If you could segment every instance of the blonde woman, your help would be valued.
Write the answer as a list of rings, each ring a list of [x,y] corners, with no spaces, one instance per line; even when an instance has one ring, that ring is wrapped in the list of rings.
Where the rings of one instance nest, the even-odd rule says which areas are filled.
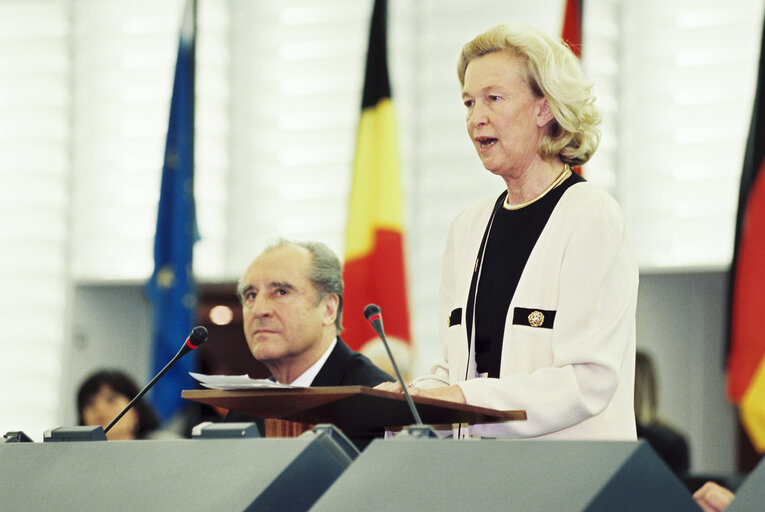
[[[570,49],[529,26],[496,26],[464,45],[458,64],[467,131],[484,168],[501,179],[506,190],[463,211],[451,224],[444,254],[439,299],[439,324],[444,360],[434,365],[432,374],[413,381],[412,394],[503,410],[520,409],[527,411],[528,421],[475,425],[454,432],[459,437],[536,437],[576,439],[636,439],[633,394],[635,347],[635,313],[639,272],[627,239],[622,211],[614,200],[570,169],[588,161],[599,144],[599,116],[590,87]],[[394,382],[378,386],[387,390],[400,389]]]

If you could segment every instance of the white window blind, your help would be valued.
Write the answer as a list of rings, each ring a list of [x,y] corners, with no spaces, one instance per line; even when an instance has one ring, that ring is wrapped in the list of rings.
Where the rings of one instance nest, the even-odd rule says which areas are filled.
[[[134,279],[150,275],[152,268],[151,228],[156,224],[156,207],[159,196],[159,179],[162,162],[182,4],[178,1],[166,2],[106,2],[95,0],[73,1],[74,19],[73,49],[74,115],[73,165],[74,173],[73,273],[77,280],[107,280]]]
[[[763,0],[745,0],[723,3],[713,0],[702,0],[693,2],[648,0],[621,3],[620,101],[619,182],[618,191],[630,225],[641,266],[644,270],[682,268],[726,268],[731,261],[739,179],[751,113],[762,20]]]
[[[58,387],[62,370],[61,364],[66,332],[68,219],[70,202],[69,191],[70,94],[68,76],[70,65],[68,47],[70,27],[66,3],[52,0],[23,1],[0,1],[0,183],[0,324],[4,327],[0,340],[0,433],[20,429],[39,441],[44,429],[54,426],[59,404]]]
[[[370,3],[344,0],[319,3],[293,0],[276,3],[244,1],[232,2],[232,73],[231,162],[232,180],[229,223],[230,231],[228,273],[236,278],[267,242],[278,237],[322,240],[341,255],[356,126],[358,118]]]
[[[74,177],[73,276],[80,281],[138,281],[147,279],[153,269],[153,242],[173,78],[184,1],[158,2],[143,0],[129,2],[94,0],[72,1],[75,30],[73,36],[74,129],[73,150]],[[226,201],[228,102],[227,70],[229,55],[226,39],[228,19],[225,3],[219,0],[199,1],[197,63],[197,101],[195,190],[201,239],[196,248],[196,266],[213,275],[219,274],[226,233],[225,210]]]
[[[198,21],[196,86],[197,90],[196,110],[195,181],[195,194],[198,225],[201,239],[195,244],[194,257],[194,272],[207,280],[225,279],[228,275],[225,263],[229,237],[236,234],[230,231],[228,214],[230,201],[228,188],[232,186],[230,132],[232,106],[230,102],[231,81],[230,14],[226,0],[198,0]]]

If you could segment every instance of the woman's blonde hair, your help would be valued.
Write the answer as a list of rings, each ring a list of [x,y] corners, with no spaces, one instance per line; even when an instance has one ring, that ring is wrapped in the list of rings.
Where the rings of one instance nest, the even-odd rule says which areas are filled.
[[[536,151],[544,158],[558,156],[569,165],[581,165],[588,161],[596,150],[600,140],[599,125],[602,117],[594,104],[595,98],[592,93],[592,84],[586,80],[578,60],[567,46],[545,35],[533,27],[522,25],[511,26],[499,25],[479,35],[463,46],[457,65],[458,77],[463,88],[467,67],[472,60],[493,52],[505,51],[522,59],[525,64],[526,75],[524,79],[537,97],[545,97],[555,118],[550,133],[542,138]]]

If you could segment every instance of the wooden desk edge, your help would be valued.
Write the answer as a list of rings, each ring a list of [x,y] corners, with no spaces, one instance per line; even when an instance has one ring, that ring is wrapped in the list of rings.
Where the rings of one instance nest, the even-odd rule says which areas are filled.
[[[271,388],[228,390],[205,389],[189,390],[182,390],[181,397],[192,400],[206,398],[213,398],[223,393],[233,393],[243,396],[252,396],[263,395],[268,393],[291,394],[305,393],[319,395],[333,395],[350,396],[356,394],[361,394],[383,398],[405,401],[403,393],[392,392],[375,389],[365,386],[355,385],[353,386],[314,387],[290,388]],[[443,400],[416,396],[411,398],[415,404],[428,405],[450,408],[457,406],[476,413],[499,417],[508,421],[522,421],[527,419],[526,410],[498,410]]]

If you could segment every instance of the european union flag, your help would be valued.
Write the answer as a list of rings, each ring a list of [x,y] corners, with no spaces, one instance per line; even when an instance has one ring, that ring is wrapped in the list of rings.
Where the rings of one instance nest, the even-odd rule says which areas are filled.
[[[186,8],[181,33],[171,103],[154,246],[155,269],[147,287],[153,311],[153,374],[158,373],[175,355],[193,327],[196,316],[196,292],[192,269],[193,245],[197,237],[193,191],[194,145],[195,31],[194,0],[190,0]],[[193,358],[187,357],[179,360],[152,389],[152,401],[162,419],[166,419],[182,407],[181,390],[192,387],[193,383],[188,373],[192,368]]]

